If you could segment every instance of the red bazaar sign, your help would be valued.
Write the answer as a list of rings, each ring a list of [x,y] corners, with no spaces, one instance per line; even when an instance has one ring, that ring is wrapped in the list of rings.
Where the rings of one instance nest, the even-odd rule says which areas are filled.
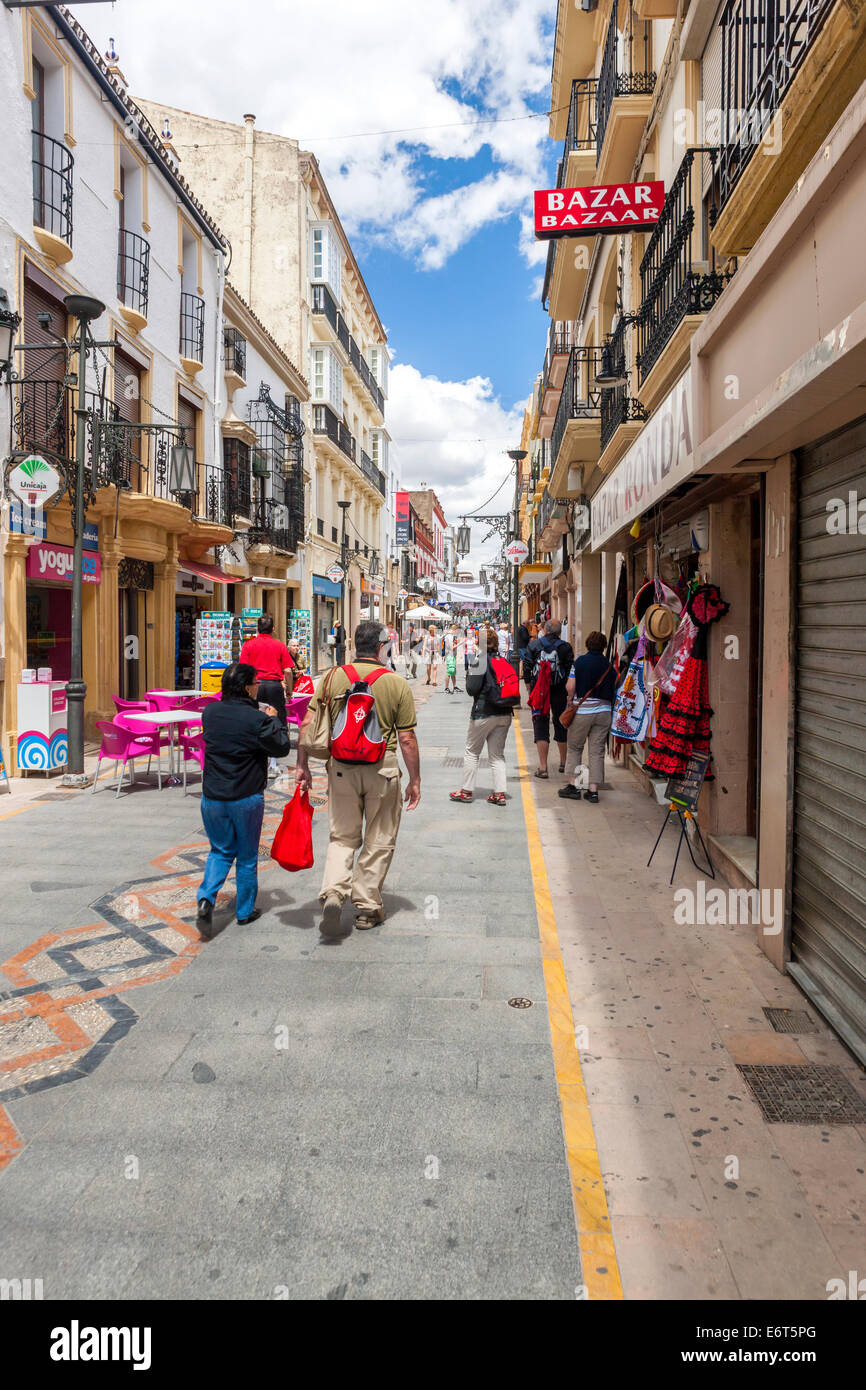
[[[615,184],[571,189],[535,191],[535,235],[537,239],[625,231],[638,231],[653,227],[657,224],[665,202],[664,181],[658,180],[644,183]]]

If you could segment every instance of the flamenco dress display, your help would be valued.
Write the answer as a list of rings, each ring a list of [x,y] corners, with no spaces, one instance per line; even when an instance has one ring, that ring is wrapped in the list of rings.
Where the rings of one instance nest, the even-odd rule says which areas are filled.
[[[709,704],[707,641],[710,626],[730,610],[716,585],[701,585],[693,594],[687,604],[681,627],[690,649],[686,654],[681,647],[674,670],[675,686],[665,691],[670,696],[659,717],[657,731],[648,748],[645,764],[646,771],[658,777],[677,777],[685,772],[689,757],[695,753],[709,753],[711,736],[710,722],[713,712]],[[708,769],[707,778],[712,779],[712,772]]]

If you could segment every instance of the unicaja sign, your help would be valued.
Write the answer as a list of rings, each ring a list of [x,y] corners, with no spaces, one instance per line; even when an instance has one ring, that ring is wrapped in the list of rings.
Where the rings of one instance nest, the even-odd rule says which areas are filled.
[[[61,481],[59,473],[41,456],[35,455],[25,459],[10,472],[7,482],[9,490],[21,501],[32,507],[41,507],[54,498],[60,489]]]

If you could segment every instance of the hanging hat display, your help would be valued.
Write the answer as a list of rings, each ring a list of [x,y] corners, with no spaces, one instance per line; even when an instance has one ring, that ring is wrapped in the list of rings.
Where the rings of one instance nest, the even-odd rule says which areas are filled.
[[[654,602],[646,611],[643,619],[644,631],[655,642],[666,642],[673,634],[677,625],[677,616],[669,607]]]

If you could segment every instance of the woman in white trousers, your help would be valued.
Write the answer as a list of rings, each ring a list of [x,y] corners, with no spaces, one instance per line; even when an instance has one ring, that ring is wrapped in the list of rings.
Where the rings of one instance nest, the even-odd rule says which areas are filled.
[[[488,658],[498,655],[498,635],[490,629],[486,634],[487,660],[482,662],[476,657],[470,663],[466,679],[466,690],[473,698],[465,754],[461,789],[449,794],[453,802],[467,803],[473,800],[475,780],[480,757],[486,744],[492,773],[493,789],[486,799],[490,804],[502,807],[506,805],[506,769],[504,750],[513,716],[511,709],[498,703],[499,688],[492,676]]]

